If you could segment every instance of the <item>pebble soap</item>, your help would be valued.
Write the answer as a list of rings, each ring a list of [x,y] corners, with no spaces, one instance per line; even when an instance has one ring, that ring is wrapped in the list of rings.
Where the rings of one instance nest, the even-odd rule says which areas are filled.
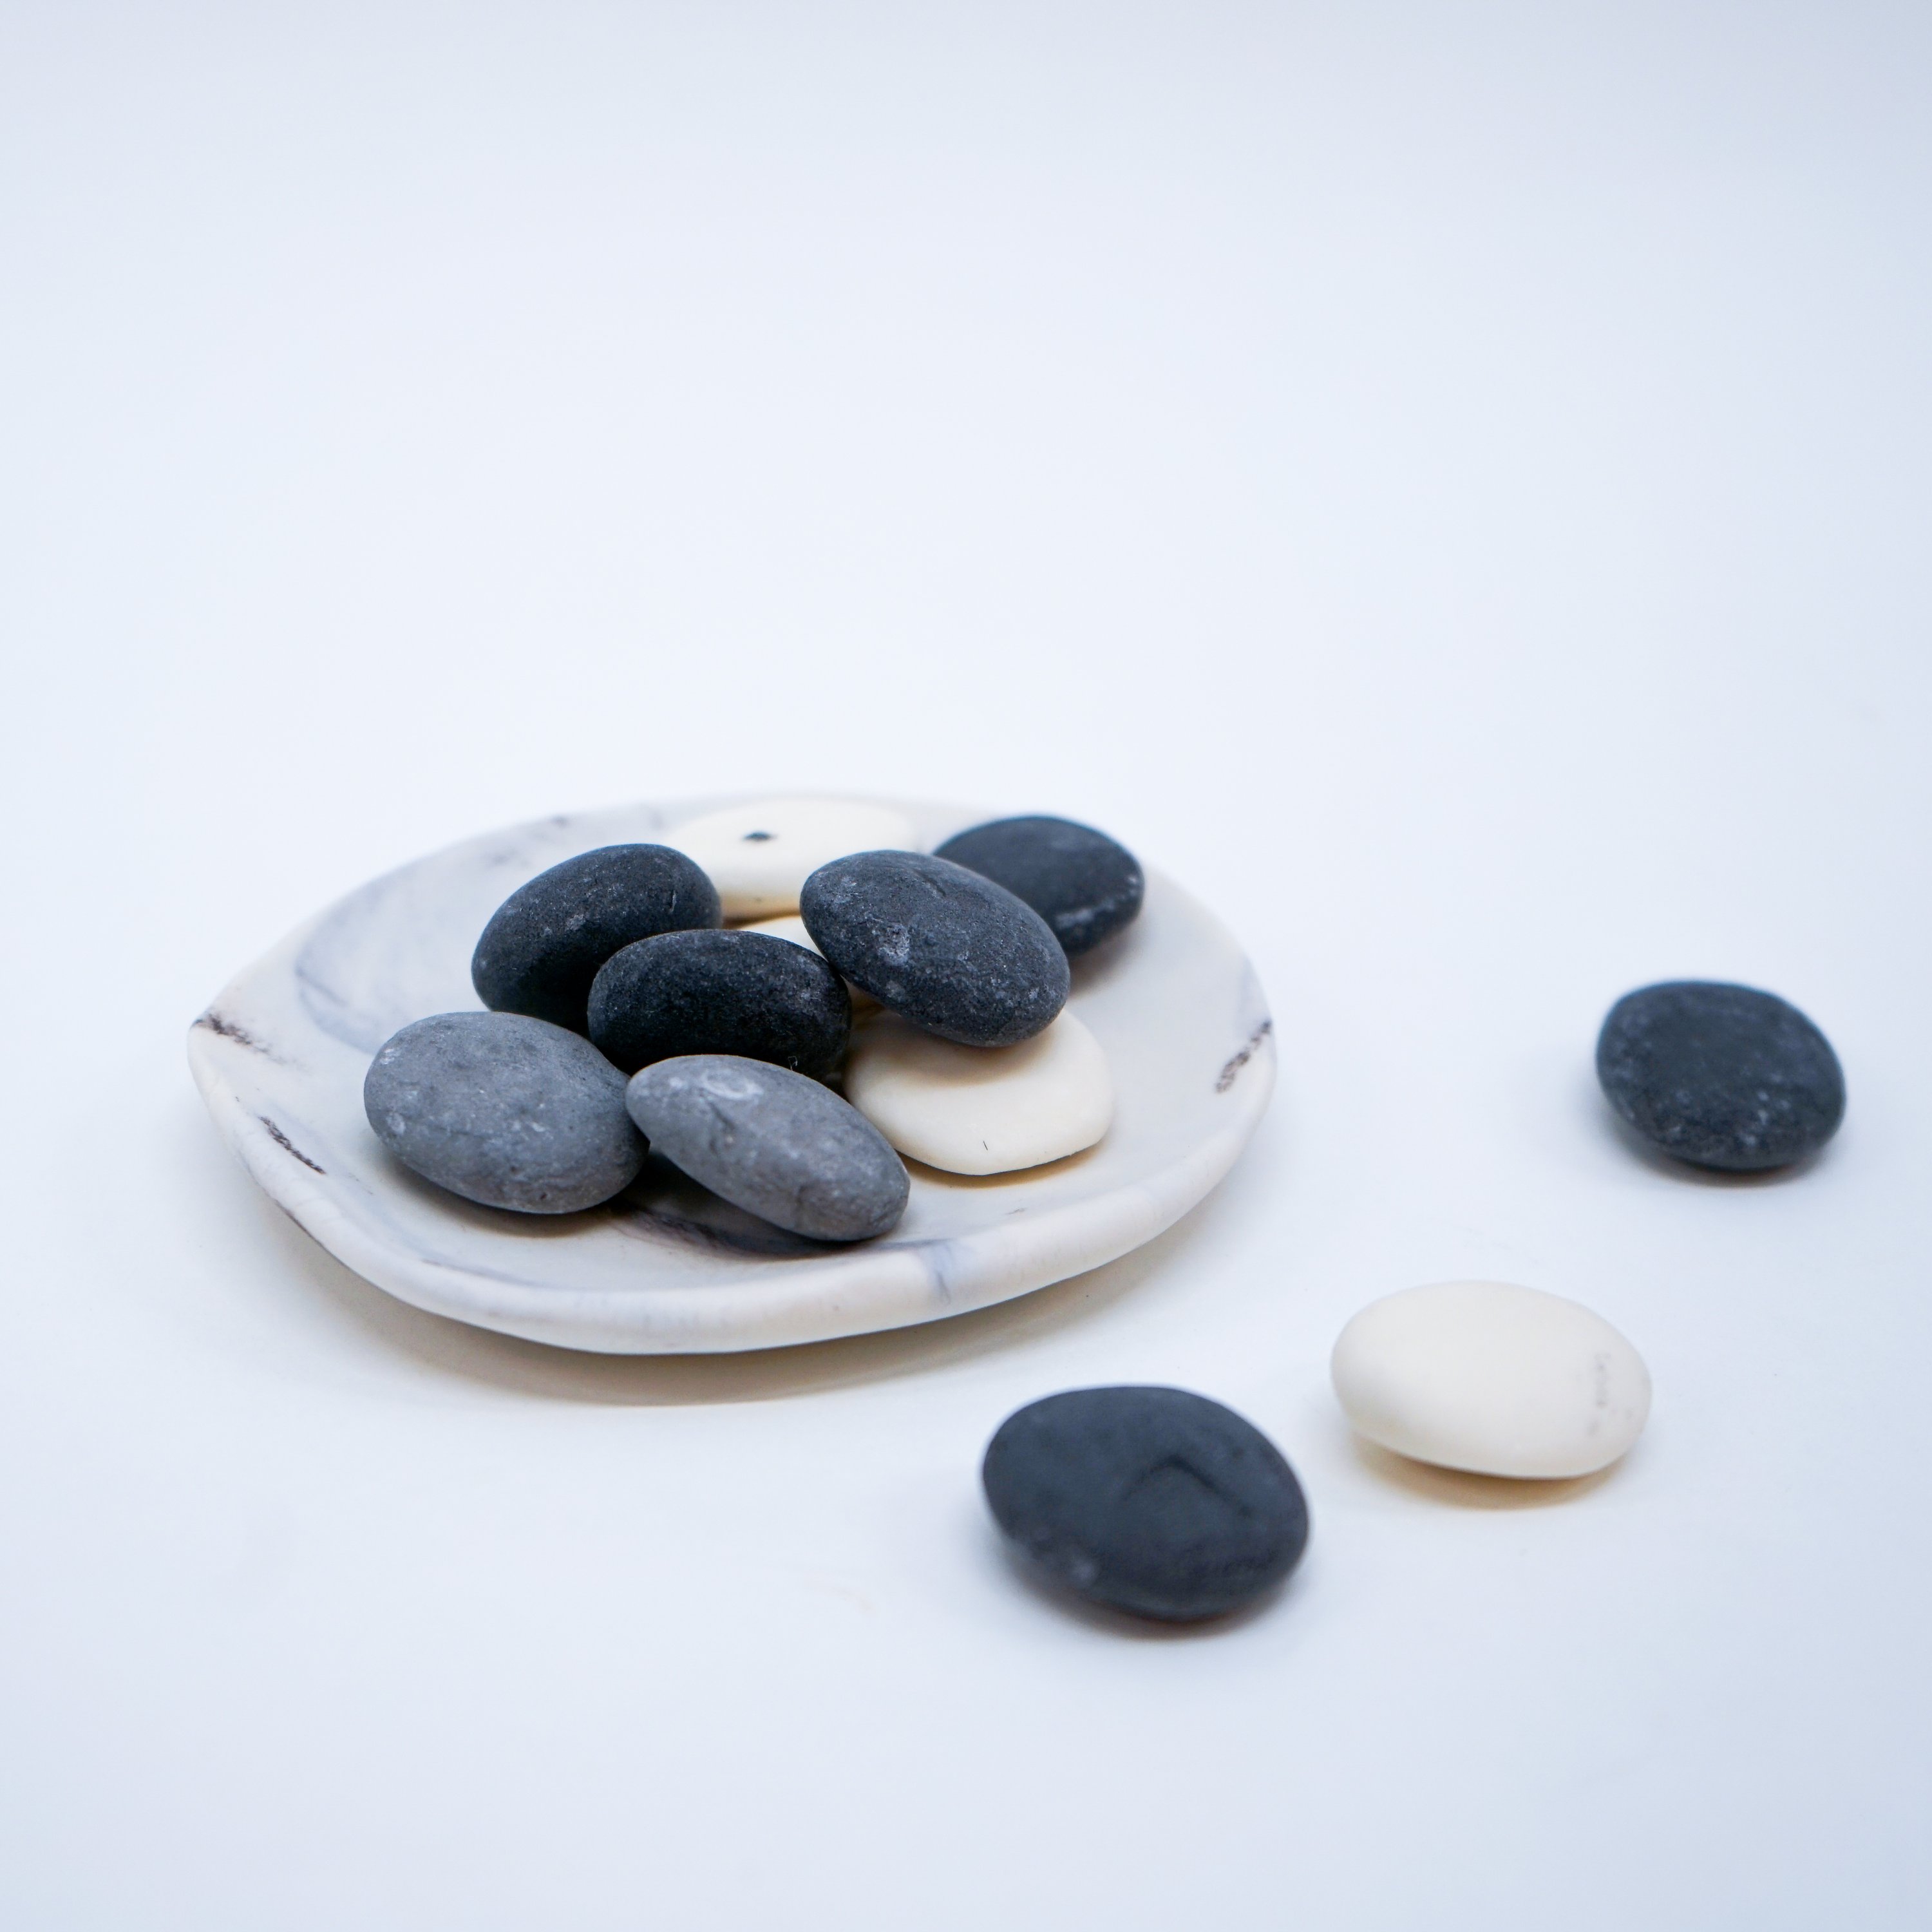
[[[1145,890],[1142,869],[1131,853],[1106,834],[1073,821],[1048,816],[1027,816],[987,823],[956,835],[938,848],[937,854],[986,877],[1016,894],[1046,919],[1070,957],[1086,952],[1123,929],[1139,914]]]
[[[637,940],[669,931],[717,927],[722,920],[718,897],[706,873],[682,854],[662,845],[638,844],[603,847],[561,862],[532,879],[504,902],[487,924],[472,956],[472,981],[478,995],[489,1009],[522,1014],[584,1033],[591,986],[601,968],[620,949]]]
[[[1010,1046],[1043,1031],[1064,1006],[1071,983],[1067,958],[1046,920],[1011,892],[958,865],[931,856],[875,850],[832,861],[811,875],[801,896],[801,912],[814,945],[842,976],[924,1030],[970,1047]]]
[[[982,1176],[1028,1168],[1081,1152],[1102,1138],[1113,1118],[1114,1089],[1106,1054],[1091,1032],[1071,1011],[1064,1010],[1043,1032],[1016,1046],[993,1050],[964,1046],[922,1031],[897,1016],[884,1013],[856,1030],[845,1076],[846,1096],[902,1154],[949,1173]]]
[[[880,1134],[843,1100],[814,1079],[766,1062],[728,1054],[701,1054],[658,1060],[633,1076],[625,1096],[630,1116],[657,1154],[730,1203],[796,1234],[842,1243],[878,1237],[898,1224],[909,1198],[910,1181],[904,1165]]]
[[[982,1484],[992,1515],[1011,1546],[1050,1580],[1086,1600],[1143,1618],[1186,1623],[1224,1614],[1254,1600],[1286,1576],[1301,1557],[1310,1531],[1306,1501],[1293,1471],[1270,1440],[1237,1413],[1204,1396],[1172,1388],[1130,1386],[1069,1390],[1033,1402],[1010,1416],[995,1433],[983,1458]]]
[[[1468,1472],[1516,1478],[1562,1478],[1586,1475],[1612,1464],[1633,1445],[1645,1426],[1652,1400],[1649,1375],[1637,1352],[1618,1331],[1586,1307],[1551,1294],[1502,1282],[1464,1282],[1417,1287],[1383,1298],[1360,1311],[1342,1330],[1330,1360],[1334,1386],[1352,1426],[1368,1440],[1417,1460]]]
[[[781,798],[734,807],[687,822],[664,834],[665,842],[688,855],[708,874],[719,894],[725,920],[741,923],[796,912],[803,880],[822,865],[859,851],[911,849],[917,836],[910,818],[892,808],[871,802],[808,798]]]
[[[404,1164],[434,1184],[484,1205],[530,1213],[562,1214],[595,1206],[617,1194],[639,1172],[647,1149],[626,1111],[624,1076],[581,1035],[538,1019],[512,1013],[461,1012],[426,1017],[400,1030],[376,1053],[364,1081],[364,1112],[376,1136]]]
[[[1636,1131],[1666,1154],[1691,1165],[1723,1171],[1752,1172],[1786,1166],[1819,1149],[1836,1132],[1845,1112],[1846,1088],[1840,1064],[1826,1036],[1802,1012],[1773,994],[1741,986],[1711,982],[1675,982],[1652,986],[1626,995],[1610,1011],[1598,1039],[1595,1061],[1600,1086],[1613,1108]]]

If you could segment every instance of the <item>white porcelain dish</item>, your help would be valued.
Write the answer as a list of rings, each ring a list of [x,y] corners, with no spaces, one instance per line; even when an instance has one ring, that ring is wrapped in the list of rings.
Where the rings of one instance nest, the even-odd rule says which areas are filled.
[[[190,1066],[215,1121],[256,1180],[307,1232],[357,1274],[412,1305],[453,1318],[560,1346],[618,1354],[729,1352],[810,1342],[941,1318],[1012,1298],[1115,1258],[1160,1233],[1206,1195],[1229,1169],[1265,1109],[1275,1073],[1271,1024],[1256,975],[1227,930],[1177,885],[1150,873],[1144,914],[1122,937],[1075,964],[1071,1004],[1106,1048],[1117,1088],[1117,1114],[1105,1139],[1086,1153],[1022,1174],[968,1180],[913,1166],[910,1203],[898,1229],[874,1243],[838,1248],[794,1238],[728,1207],[657,1161],[614,1203],[568,1216],[530,1216],[472,1204],[422,1181],[387,1154],[364,1118],[362,1086],[373,1052],[398,1027],[431,1012],[477,1008],[467,970],[475,941],[489,914],[517,886],[562,859],[608,843],[651,840],[736,798],[553,818],[465,842],[372,881],[304,925],[233,980],[189,1031]],[[907,802],[926,849],[993,813]]]

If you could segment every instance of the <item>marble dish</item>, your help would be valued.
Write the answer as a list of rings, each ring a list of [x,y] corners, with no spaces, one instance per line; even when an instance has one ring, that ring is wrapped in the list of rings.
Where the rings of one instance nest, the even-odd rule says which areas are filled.
[[[436,1012],[476,1009],[468,961],[485,920],[512,890],[560,860],[604,844],[662,838],[682,822],[740,801],[715,799],[550,818],[465,842],[372,881],[308,922],[231,982],[189,1031],[189,1061],[211,1114],[255,1180],[305,1230],[356,1273],[410,1304],[452,1318],[560,1346],[618,1354],[725,1352],[805,1342],[938,1319],[1006,1300],[1114,1259],[1158,1234],[1205,1196],[1231,1167],[1264,1111],[1275,1075],[1271,1024],[1253,970],[1224,926],[1176,884],[1150,872],[1143,916],[1117,940],[1075,962],[1071,1006],[1106,1048],[1117,1088],[1117,1113],[1106,1138],[1086,1153],[1022,1173],[970,1180],[911,1165],[911,1199],[891,1235],[849,1249],[797,1239],[728,1206],[656,1159],[616,1201],[580,1214],[536,1217],[475,1205],[424,1182],[390,1157],[366,1123],[361,1089],[372,1054],[401,1024]],[[993,813],[907,803],[926,849]]]

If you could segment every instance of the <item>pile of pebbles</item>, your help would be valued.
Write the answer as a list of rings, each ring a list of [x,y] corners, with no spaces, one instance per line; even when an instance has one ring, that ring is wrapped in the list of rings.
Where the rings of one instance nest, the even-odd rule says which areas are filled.
[[[729,1202],[796,1235],[837,1244],[875,1239],[898,1224],[910,1196],[904,1156],[952,1173],[1007,1173],[1080,1154],[1106,1136],[1114,1105],[1105,1051],[1068,1007],[1071,958],[1114,938],[1141,910],[1144,875],[1131,853],[1102,832],[1054,817],[1012,818],[974,827],[923,854],[904,815],[866,802],[777,799],[714,814],[675,829],[664,843],[609,845],[560,862],[521,886],[492,914],[475,946],[470,978],[487,1011],[434,1014],[400,1029],[376,1052],[364,1084],[368,1121],[391,1153],[426,1180],[489,1208],[556,1215],[599,1205],[629,1186],[652,1150]]]

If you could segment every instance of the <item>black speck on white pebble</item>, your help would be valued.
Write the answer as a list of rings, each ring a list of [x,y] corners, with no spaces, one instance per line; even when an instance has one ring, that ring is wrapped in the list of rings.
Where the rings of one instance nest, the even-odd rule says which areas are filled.
[[[982,1484],[992,1514],[1010,1542],[1054,1580],[1085,1599],[1133,1615],[1168,1622],[1192,1622],[1225,1613],[1255,1599],[1286,1577],[1303,1554],[1310,1528],[1305,1499],[1293,1471],[1272,1443],[1243,1418],[1210,1399],[1175,1388],[1127,1386],[1066,1391],[1031,1403],[1008,1418],[993,1437],[982,1463]]]
[[[1145,886],[1142,868],[1131,853],[1106,834],[1078,823],[1036,814],[997,820],[960,832],[938,848],[936,854],[1005,886],[1044,918],[1070,957],[1078,956],[1114,935],[1133,920],[1141,909]]]
[[[840,1065],[850,1026],[850,1002],[843,981],[822,957],[802,946],[765,934],[734,930],[673,932],[634,943],[611,956],[592,984],[588,1010],[590,1038],[626,1074],[657,1060],[685,1055],[719,1053],[768,1061],[813,1077],[828,1078]]]
[[[584,1033],[590,988],[600,968],[620,947],[672,930],[718,927],[722,918],[719,897],[706,874],[687,856],[665,847],[638,843],[601,848],[551,867],[512,894],[488,922],[472,958],[472,980],[479,998],[492,1010],[524,1014]]]
[[[839,974],[925,1030],[966,1046],[988,1047],[1013,1045],[1042,1032],[1062,1009],[1070,985],[1066,954],[1041,916],[1007,890],[947,860],[897,850],[856,854],[821,866],[804,882],[800,912],[814,944]]]
[[[1658,984],[1627,994],[1610,1010],[1597,1044],[1598,1081],[1612,1106],[1634,1130],[1668,1154],[1692,1165],[1724,1171],[1750,1172],[1785,1166],[1820,1148],[1839,1128],[1846,1107],[1845,1083],[1838,1059],[1823,1034],[1799,1010],[1771,993],[1735,984],[1692,981]]]
[[[909,1197],[909,1179],[903,1163],[878,1130],[845,1101],[817,1081],[766,1062],[742,1057],[707,1054],[662,1060],[643,1069],[630,1080],[626,1097],[632,1118],[649,1138],[655,1151],[726,1201],[791,1232],[821,1240],[847,1242],[881,1235],[898,1224]]]
[[[619,1193],[640,1172],[647,1148],[625,1108],[625,1078],[581,1035],[524,1015],[456,1012],[424,1018],[401,1029],[378,1051],[364,1079],[364,1106],[371,1127],[392,1154],[428,1180],[484,1205],[538,1214],[561,1214],[594,1206]]]

